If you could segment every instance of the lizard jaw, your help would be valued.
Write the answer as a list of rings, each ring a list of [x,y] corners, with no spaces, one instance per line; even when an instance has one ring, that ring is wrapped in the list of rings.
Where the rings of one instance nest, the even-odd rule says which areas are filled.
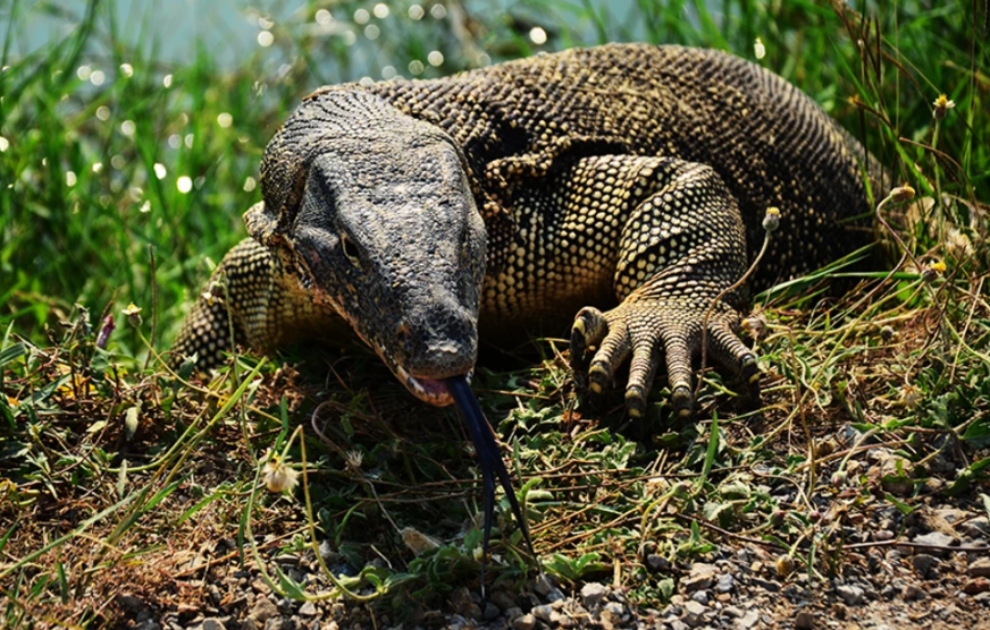
[[[424,402],[440,407],[448,406],[454,403],[452,393],[444,380],[412,375],[397,365],[395,371],[399,379],[413,395]]]

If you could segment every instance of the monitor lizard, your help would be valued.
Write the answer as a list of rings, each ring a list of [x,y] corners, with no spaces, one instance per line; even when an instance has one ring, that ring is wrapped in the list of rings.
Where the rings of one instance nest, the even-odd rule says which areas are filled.
[[[740,315],[747,305],[747,292],[809,272],[871,241],[868,154],[799,89],[757,65],[723,52],[676,46],[615,44],[540,55],[443,78],[329,86],[309,95],[272,138],[261,163],[262,200],[244,215],[250,237],[232,249],[217,267],[212,285],[194,305],[173,347],[177,356],[195,355],[201,368],[217,365],[233,341],[264,352],[307,337],[333,338],[353,329],[418,399],[441,406],[453,402],[445,378],[469,373],[476,363],[479,335],[495,343],[509,343],[533,333],[570,334],[572,364],[586,370],[592,392],[607,388],[624,361],[630,364],[625,390],[628,414],[641,417],[657,370],[663,365],[676,412],[691,415],[693,367],[705,339],[706,355],[759,390],[756,357],[739,337]],[[780,224],[760,265],[745,287],[733,288],[763,241],[762,219],[770,207],[780,209]]]

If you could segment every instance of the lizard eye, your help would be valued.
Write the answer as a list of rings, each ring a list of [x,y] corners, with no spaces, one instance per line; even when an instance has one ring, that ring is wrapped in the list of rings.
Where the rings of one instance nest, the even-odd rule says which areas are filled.
[[[341,248],[345,256],[353,266],[359,269],[361,268],[360,252],[358,247],[346,233],[340,235],[340,242]]]

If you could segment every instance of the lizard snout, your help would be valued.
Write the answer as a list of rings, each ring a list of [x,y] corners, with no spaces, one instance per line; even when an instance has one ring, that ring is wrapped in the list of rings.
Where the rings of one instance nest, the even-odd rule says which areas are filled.
[[[433,307],[404,318],[396,328],[395,337],[397,346],[394,354],[403,369],[416,378],[440,379],[469,373],[473,369],[477,356],[477,330],[476,321],[466,309],[455,304],[446,304]]]

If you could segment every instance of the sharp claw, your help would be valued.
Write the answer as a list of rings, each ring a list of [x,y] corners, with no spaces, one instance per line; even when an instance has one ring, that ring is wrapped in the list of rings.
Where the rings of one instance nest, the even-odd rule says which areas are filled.
[[[635,385],[628,387],[625,395],[626,409],[629,416],[637,419],[641,418],[645,415],[646,401],[646,393],[638,386]]]
[[[683,385],[679,385],[672,391],[670,401],[679,419],[688,419],[692,416],[693,397],[689,387]]]
[[[582,320],[576,320],[572,329],[570,341],[571,355],[571,364],[577,366],[582,365],[584,355],[587,350],[585,327]]]
[[[740,369],[740,373],[748,384],[758,383],[761,377],[758,367],[758,363],[755,355],[749,354],[741,360]]]
[[[758,367],[758,362],[755,355],[749,354],[742,360],[740,368],[740,373],[745,383],[748,385],[750,402],[759,406],[761,397],[760,386],[760,382],[761,374]]]
[[[601,363],[594,363],[588,371],[589,383],[589,388],[593,394],[601,394],[608,383],[609,379],[609,371],[606,366]]]
[[[571,365],[575,370],[583,368],[586,354],[589,348],[598,344],[606,333],[607,325],[603,314],[598,310],[591,307],[585,307],[578,312],[573,323],[570,337]]]

